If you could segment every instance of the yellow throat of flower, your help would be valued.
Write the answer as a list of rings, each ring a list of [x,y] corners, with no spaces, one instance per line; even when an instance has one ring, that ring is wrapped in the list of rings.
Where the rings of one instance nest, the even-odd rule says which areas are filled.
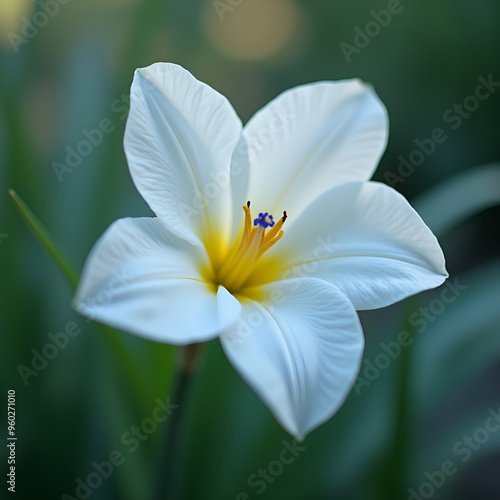
[[[286,210],[283,214],[282,218],[275,223],[273,216],[267,213],[259,213],[259,216],[253,220],[253,228],[252,225],[252,218],[250,208],[250,202],[246,202],[248,203],[242,207],[244,211],[244,223],[242,235],[240,241],[235,243],[220,266],[213,270],[213,282],[217,285],[223,285],[226,289],[232,293],[237,293],[246,285],[249,279],[254,272],[258,261],[262,255],[278,242],[284,233],[282,227],[287,217]]]

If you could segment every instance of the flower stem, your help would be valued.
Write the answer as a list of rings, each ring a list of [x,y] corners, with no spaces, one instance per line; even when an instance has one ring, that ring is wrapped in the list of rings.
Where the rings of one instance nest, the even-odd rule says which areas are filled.
[[[385,458],[382,462],[379,470],[381,487],[379,491],[379,499],[404,498],[407,492],[409,478],[408,471],[412,454],[413,437],[415,432],[415,427],[412,395],[410,385],[411,379],[412,350],[415,333],[415,327],[408,324],[408,319],[413,312],[418,309],[420,302],[420,296],[414,296],[407,299],[403,308],[404,316],[403,329],[409,336],[407,342],[412,344],[403,349],[397,361],[395,387],[394,422],[392,438]]]
[[[179,360],[171,394],[171,401],[179,406],[172,414],[169,420],[166,435],[166,447],[162,451],[163,456],[160,462],[161,469],[158,473],[159,478],[156,500],[172,500],[180,498],[181,490],[181,475],[182,451],[181,444],[185,435],[185,418],[188,402],[189,389],[193,376],[198,368],[202,344],[193,344],[186,346],[181,346]]]

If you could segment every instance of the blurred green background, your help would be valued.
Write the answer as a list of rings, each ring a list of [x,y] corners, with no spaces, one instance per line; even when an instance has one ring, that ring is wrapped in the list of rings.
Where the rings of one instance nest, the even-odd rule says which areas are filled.
[[[282,90],[307,82],[358,77],[371,82],[390,112],[390,144],[374,178],[393,185],[413,203],[441,241],[450,274],[447,304],[442,295],[444,286],[386,309],[361,313],[367,347],[359,384],[336,416],[305,439],[291,464],[278,464],[281,451],[294,443],[227,362],[217,341],[208,344],[199,375],[192,382],[178,463],[183,499],[386,500],[412,498],[495,500],[500,499],[500,430],[494,430],[494,414],[500,419],[500,233],[498,229],[500,194],[499,90],[492,82],[500,82],[500,3],[496,0],[389,1],[195,0],[0,0],[0,290],[2,442],[7,443],[7,389],[16,390],[16,494],[21,499],[81,498],[137,500],[154,498],[169,419],[155,429],[132,452],[123,435],[151,418],[158,402],[170,394],[177,349],[101,328],[77,315],[69,305],[74,291],[56,264],[27,229],[7,192],[13,187],[49,229],[62,252],[78,273],[91,246],[115,218],[151,214],[130,181],[122,146],[129,91],[134,69],[159,61],[176,62],[228,97],[244,121]],[[69,148],[74,148],[107,117],[112,128],[73,169],[56,174],[54,162],[64,163]],[[108,461],[115,450],[125,459],[106,477],[96,477],[94,463]],[[410,332],[414,341],[392,360],[387,353],[402,331]],[[75,334],[55,352],[46,347],[54,335],[67,329]],[[472,98],[482,78],[491,82],[483,100]],[[440,127],[447,138],[433,145],[426,141]],[[1,464],[6,474],[8,449],[2,444]],[[90,478],[91,488],[77,490],[78,482]],[[402,167],[400,155],[419,164]],[[427,153],[417,153],[417,140],[427,146]],[[53,360],[33,359],[44,350]],[[268,478],[255,482],[260,468]]]

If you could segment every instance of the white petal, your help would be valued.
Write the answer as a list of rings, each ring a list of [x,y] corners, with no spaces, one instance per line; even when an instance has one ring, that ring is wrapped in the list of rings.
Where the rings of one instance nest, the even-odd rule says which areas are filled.
[[[370,179],[386,146],[388,133],[388,120],[385,108],[371,87],[356,79],[336,82],[323,82],[301,86],[285,92],[272,101],[252,118],[243,130],[248,147],[239,144],[236,151],[240,163],[244,164],[244,152],[248,157],[250,168],[250,182],[247,196],[257,211],[268,211],[278,218],[284,209],[296,217],[317,197],[334,186],[354,180],[366,180]]]
[[[200,266],[207,263],[206,251],[200,246],[194,246],[170,232],[158,218],[120,219],[112,224],[96,244],[87,258],[73,304],[78,311],[90,318],[147,339],[172,344],[187,344],[210,340],[236,319],[241,309],[239,302],[221,287],[217,294],[207,286],[200,275]]]
[[[353,182],[335,188],[322,196],[286,229],[284,236],[278,245],[290,249],[289,269],[284,273],[284,277],[311,276],[323,279],[337,286],[353,303],[356,309],[372,309],[386,306],[414,294],[440,285],[447,277],[444,256],[436,238],[403,196],[384,184],[372,182]],[[279,249],[273,248],[270,254]]]
[[[301,440],[307,433],[328,419],[339,409],[348,393],[358,372],[364,344],[363,335],[356,312],[347,298],[333,286],[321,280],[306,278],[273,283],[262,287],[261,291],[267,297],[261,304],[247,299],[242,301],[242,312],[237,324],[220,336],[226,355],[235,368],[270,409],[281,425],[289,432]]]
[[[230,173],[231,156],[241,133],[241,122],[227,100],[213,89],[195,79],[189,72],[174,64],[159,63],[136,71],[131,90],[131,105],[125,132],[124,146],[132,178],[137,188],[154,212],[166,222],[170,230],[192,242],[197,242],[201,233],[228,228],[231,216]]]

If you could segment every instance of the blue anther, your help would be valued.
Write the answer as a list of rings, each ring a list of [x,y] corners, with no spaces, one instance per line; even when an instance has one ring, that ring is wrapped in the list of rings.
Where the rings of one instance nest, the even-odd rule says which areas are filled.
[[[264,213],[259,213],[259,214],[258,218],[254,219],[254,225],[256,226],[258,225],[264,228],[271,227],[273,227],[275,224],[273,218],[274,217],[267,212]]]

